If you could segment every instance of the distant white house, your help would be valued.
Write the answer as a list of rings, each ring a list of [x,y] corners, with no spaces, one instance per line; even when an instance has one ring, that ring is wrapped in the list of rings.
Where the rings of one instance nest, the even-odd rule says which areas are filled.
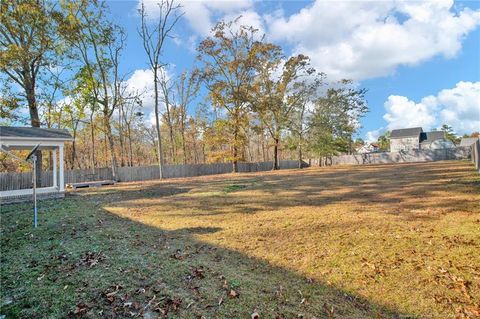
[[[358,154],[362,154],[375,153],[379,151],[379,145],[376,143],[366,143],[356,150],[356,151]]]
[[[390,137],[390,152],[396,152],[423,149],[441,149],[454,148],[455,146],[451,141],[446,139],[444,132],[440,131],[424,132],[421,127],[414,127],[416,128],[411,128],[392,130]]]

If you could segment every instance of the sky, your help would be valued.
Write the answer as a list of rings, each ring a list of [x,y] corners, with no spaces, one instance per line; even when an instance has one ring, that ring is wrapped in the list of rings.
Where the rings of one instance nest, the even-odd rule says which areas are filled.
[[[168,74],[173,76],[191,68],[195,63],[197,44],[208,35],[212,26],[221,19],[231,20],[241,15],[241,24],[256,26],[267,40],[282,46],[287,56],[302,53],[310,56],[312,66],[325,73],[333,80],[345,78],[354,80],[357,86],[368,89],[366,96],[370,111],[363,119],[358,136],[371,142],[387,130],[420,126],[425,130],[438,128],[443,124],[450,124],[458,134],[480,131],[480,1],[435,0],[430,2],[393,0],[371,1],[352,0],[348,1],[321,0],[313,1],[267,1],[235,0],[213,1],[194,0],[190,1],[180,1],[184,15],[174,30],[174,38],[167,43],[163,55],[163,61],[169,63]],[[128,35],[127,46],[123,55],[122,71],[127,74],[129,86],[134,89],[151,91],[153,87],[145,53],[137,30],[140,20],[137,10],[141,1],[109,1],[112,18],[115,22],[125,28]],[[155,1],[147,0],[145,4],[149,19],[153,24],[159,11]],[[146,97],[144,101],[145,112],[151,120],[152,98]]]

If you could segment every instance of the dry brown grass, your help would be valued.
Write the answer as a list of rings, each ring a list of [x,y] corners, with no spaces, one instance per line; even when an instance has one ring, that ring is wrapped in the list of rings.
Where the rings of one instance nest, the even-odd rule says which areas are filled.
[[[307,318],[331,316],[345,318],[396,317],[403,315],[431,318],[474,318],[480,314],[480,178],[468,162],[437,162],[411,164],[318,168],[249,174],[227,175],[138,183],[128,183],[102,189],[81,191],[78,203],[96,203],[97,207],[132,223],[120,232],[140,236],[136,225],[143,225],[166,234],[161,239],[153,238],[146,229],[142,254],[156,254],[159,248],[180,258],[170,258],[159,275],[173,278],[168,283],[175,294],[187,299],[193,288],[177,275],[176,269],[202,269],[202,279],[195,279],[197,287],[191,302],[185,301],[173,316],[189,318],[196,314],[211,317],[244,317],[256,310],[264,318],[293,317],[301,313]],[[240,297],[228,298],[230,287],[240,293]],[[145,248],[149,240],[159,240],[153,247]],[[223,278],[228,279],[229,289],[222,286]],[[155,255],[152,260],[162,260]]]
[[[184,228],[219,228],[216,232],[194,235],[195,239],[216,246],[227,248],[325,283],[402,313],[437,317],[479,311],[480,291],[480,235],[479,180],[470,164],[453,162],[372,166],[342,167],[272,172],[260,174],[229,175],[143,184],[131,184],[117,187],[119,199],[105,206],[109,212],[149,225],[169,230]],[[237,190],[228,191],[233,185],[240,185]],[[147,197],[143,196],[145,188],[150,192]]]

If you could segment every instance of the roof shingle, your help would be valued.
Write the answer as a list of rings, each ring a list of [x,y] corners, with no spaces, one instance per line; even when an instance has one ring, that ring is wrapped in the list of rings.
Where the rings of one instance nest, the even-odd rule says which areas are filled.
[[[35,138],[56,139],[71,140],[72,138],[71,134],[67,130],[61,129],[44,128],[30,127],[22,127],[4,126],[0,126],[0,138],[12,137],[13,138],[17,137],[20,138]]]
[[[391,131],[390,139],[391,138],[395,138],[414,137],[420,137],[420,135],[422,132],[422,128],[420,127],[413,127],[415,128],[396,129]]]

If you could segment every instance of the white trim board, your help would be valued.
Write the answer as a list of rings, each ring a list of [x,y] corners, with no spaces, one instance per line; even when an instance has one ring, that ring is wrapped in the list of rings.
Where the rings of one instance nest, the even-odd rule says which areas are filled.
[[[22,189],[18,190],[0,191],[0,198],[12,197],[16,196],[20,196],[33,195],[33,189]],[[44,187],[42,188],[37,188],[37,194],[62,193],[58,187]]]

